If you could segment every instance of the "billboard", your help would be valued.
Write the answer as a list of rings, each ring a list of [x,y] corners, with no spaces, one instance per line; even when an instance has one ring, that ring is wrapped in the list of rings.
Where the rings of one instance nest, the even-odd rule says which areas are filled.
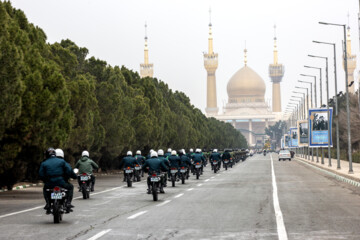
[[[290,147],[294,148],[298,147],[298,139],[297,128],[293,127],[294,128],[290,128]]]
[[[284,137],[284,143],[285,147],[283,148],[289,148],[290,147],[289,143],[290,145],[290,135],[289,134],[285,134]]]
[[[328,147],[328,141],[329,131],[330,133],[330,147],[332,147],[332,121],[333,109],[329,107],[329,119],[327,109],[323,108],[320,109],[309,109],[309,147]]]
[[[297,132],[298,138],[298,145],[299,147],[303,147],[308,146],[309,139],[309,135],[308,120],[299,120],[298,122],[297,120],[297,124],[298,134]]]

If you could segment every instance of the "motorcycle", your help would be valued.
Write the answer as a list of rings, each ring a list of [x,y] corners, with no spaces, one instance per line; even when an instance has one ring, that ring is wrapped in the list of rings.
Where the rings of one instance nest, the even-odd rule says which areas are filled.
[[[182,184],[185,184],[185,179],[188,179],[188,173],[185,167],[181,167],[180,170],[180,176]]]
[[[263,155],[266,156],[266,152],[264,152]]]
[[[66,211],[67,196],[66,195],[67,190],[63,188],[56,186],[54,188],[50,189],[46,189],[46,191],[48,195],[48,199],[50,199],[50,209],[52,216],[53,214],[53,219],[54,223],[59,223],[62,221],[63,215]]]
[[[141,165],[136,164],[134,170],[135,168],[135,173],[134,180],[135,182],[135,178],[137,182],[141,181],[141,174],[142,170],[141,169]]]
[[[218,170],[220,170],[219,167],[217,160],[213,160],[213,169],[215,174]]]
[[[227,170],[229,162],[229,160],[227,159],[225,160],[224,161],[223,167],[226,169],[224,170]]]
[[[82,193],[84,199],[90,198],[90,194],[91,174],[83,173],[77,177],[80,179],[80,189]]]
[[[234,159],[230,158],[230,163],[229,164],[230,168],[232,168],[234,164],[233,160]]]
[[[127,186],[130,187],[132,187],[132,180],[133,172],[134,170],[130,167],[128,167],[124,169],[125,179],[126,183],[127,181]]]
[[[195,164],[194,171],[196,175],[196,179],[199,179],[199,177],[201,173],[201,168],[202,166],[200,162],[196,162]]]
[[[161,182],[160,176],[155,172],[151,174],[150,174],[148,178],[149,178],[150,184],[150,191],[153,196],[153,201],[157,201],[158,199],[158,193],[160,185],[160,180]]]
[[[172,183],[172,187],[175,187],[175,182],[177,178],[178,170],[177,168],[173,167],[171,167],[170,172],[170,174],[169,179],[170,179]]]

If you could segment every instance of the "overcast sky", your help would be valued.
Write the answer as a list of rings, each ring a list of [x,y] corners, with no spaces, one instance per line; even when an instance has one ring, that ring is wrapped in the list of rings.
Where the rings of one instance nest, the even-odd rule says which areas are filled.
[[[350,25],[352,36],[352,51],[358,55],[359,49],[358,23],[357,16],[359,9],[357,0],[203,0],[60,0],[11,0],[13,6],[23,10],[30,21],[44,30],[50,43],[56,42],[69,38],[79,46],[88,48],[91,56],[107,61],[111,65],[125,66],[135,71],[139,71],[139,66],[144,60],[143,54],[144,44],[144,23],[148,23],[149,61],[154,64],[154,76],[168,84],[170,88],[185,92],[190,98],[193,104],[204,112],[206,105],[206,71],[203,64],[203,52],[207,51],[208,37],[209,9],[211,6],[214,44],[214,51],[219,54],[219,66],[216,73],[218,106],[222,107],[228,98],[226,90],[227,83],[233,74],[244,65],[243,51],[246,45],[248,52],[248,65],[263,78],[267,86],[265,98],[270,102],[271,98],[271,83],[268,74],[268,66],[273,60],[273,50],[274,24],[277,24],[277,31],[279,62],[285,65],[285,74],[281,84],[282,98],[282,107],[284,111],[295,85],[302,86],[296,81],[299,79],[312,81],[312,78],[300,77],[299,73],[318,74],[318,70],[306,69],[302,65],[310,65],[318,67],[325,66],[325,61],[309,58],[308,54],[320,55],[331,58],[329,64],[330,95],[334,96],[333,53],[331,46],[312,43],[313,40],[337,43],[338,91],[344,91],[344,74],[341,58],[343,32],[341,27],[319,25],[318,21],[322,21]],[[325,98],[325,84],[323,84],[323,98]]]

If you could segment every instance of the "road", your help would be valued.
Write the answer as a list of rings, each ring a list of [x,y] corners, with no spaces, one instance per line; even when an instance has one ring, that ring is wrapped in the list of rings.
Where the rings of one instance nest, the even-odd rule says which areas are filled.
[[[0,239],[92,239],[252,239],[360,239],[360,189],[329,177],[323,173],[296,161],[278,162],[276,154],[256,155],[226,171],[222,169],[219,174],[214,174],[208,166],[198,181],[193,175],[184,185],[177,183],[176,187],[167,187],[164,194],[159,195],[159,202],[152,201],[152,196],[145,194],[147,184],[143,181],[134,184],[132,188],[127,188],[119,179],[119,175],[98,177],[95,192],[90,199],[84,200],[76,193],[74,213],[64,215],[64,220],[59,224],[53,224],[51,216],[45,215],[40,187],[17,191],[0,193]]]

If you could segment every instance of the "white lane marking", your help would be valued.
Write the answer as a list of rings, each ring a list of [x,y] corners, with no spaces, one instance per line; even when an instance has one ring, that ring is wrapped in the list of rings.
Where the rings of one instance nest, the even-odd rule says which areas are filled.
[[[162,203],[157,205],[156,206],[160,207],[158,206],[162,206],[170,202],[171,202],[171,200],[167,200]]]
[[[90,238],[87,240],[95,240],[101,237],[112,230],[113,229],[109,229],[102,231]]]
[[[198,187],[202,186],[202,184],[197,184]]]
[[[39,207],[35,207],[33,208],[20,211],[7,214],[3,215],[0,216],[0,219],[3,218],[14,215],[27,212],[42,208],[42,206],[37,206]]]
[[[195,188],[189,188],[191,189],[187,189],[187,191],[191,191]]]
[[[182,193],[177,195],[173,198],[178,198],[184,195],[184,193]]]
[[[211,179],[206,179],[205,182],[207,182]]]
[[[212,179],[216,178],[214,177],[214,176],[210,178]]]
[[[272,155],[270,155],[271,159],[272,178],[273,196],[273,202],[276,219],[277,226],[278,238],[280,240],[286,240],[288,239],[284,222],[282,213],[280,207],[279,203],[277,187],[275,174],[274,170],[273,161]]]
[[[144,211],[137,213],[127,218],[128,219],[134,219],[139,216],[144,214],[148,211]]]

